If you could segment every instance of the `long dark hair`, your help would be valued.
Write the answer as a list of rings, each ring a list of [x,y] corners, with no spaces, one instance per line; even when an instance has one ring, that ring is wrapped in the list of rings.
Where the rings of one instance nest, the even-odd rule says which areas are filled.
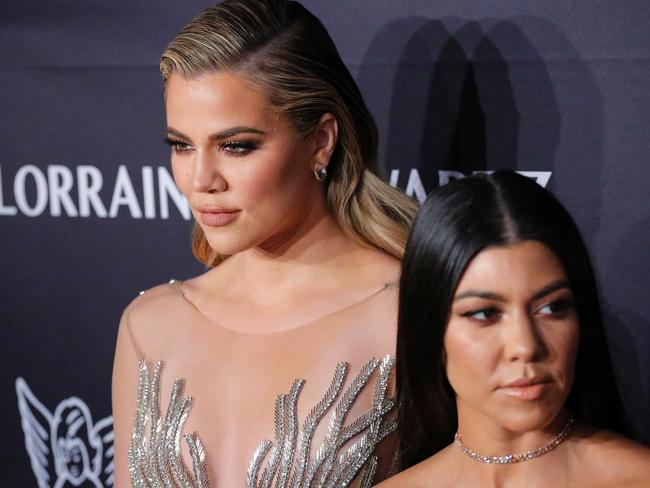
[[[450,444],[457,427],[455,395],[447,379],[443,362],[443,339],[455,291],[462,275],[472,259],[485,248],[530,240],[540,241],[555,254],[565,269],[575,298],[580,331],[580,337],[574,382],[566,404],[577,420],[598,427],[621,431],[621,401],[615,384],[604,332],[594,274],[586,248],[575,223],[569,214],[552,194],[528,178],[511,171],[498,171],[490,175],[477,175],[453,182],[438,189],[430,195],[418,214],[406,247],[400,286],[397,350],[397,390],[400,437],[400,466],[406,468],[430,456]]]

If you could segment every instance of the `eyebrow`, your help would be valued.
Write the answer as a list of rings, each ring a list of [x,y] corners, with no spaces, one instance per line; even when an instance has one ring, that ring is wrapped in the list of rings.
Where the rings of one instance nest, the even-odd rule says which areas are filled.
[[[245,133],[261,135],[265,135],[265,132],[255,128],[251,127],[241,126],[230,128],[220,132],[209,135],[209,140],[214,141],[226,139],[234,136],[240,134]],[[169,126],[166,131],[167,136],[171,135],[179,138],[187,140],[191,140],[188,136],[177,130]]]
[[[469,289],[471,290],[466,291],[455,296],[453,301],[455,302],[462,299],[474,297],[482,298],[496,301],[505,302],[508,300],[503,296],[489,291],[483,290]],[[570,288],[569,283],[564,279],[560,279],[550,283],[538,291],[532,296],[531,301],[538,300],[558,290],[566,288]]]

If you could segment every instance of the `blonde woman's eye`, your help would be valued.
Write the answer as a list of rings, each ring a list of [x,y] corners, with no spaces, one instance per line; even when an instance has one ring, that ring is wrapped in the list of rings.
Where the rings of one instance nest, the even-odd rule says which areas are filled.
[[[188,144],[181,141],[167,138],[163,141],[171,147],[173,152],[176,154],[184,154],[192,150],[192,145]]]
[[[227,141],[220,145],[219,150],[228,153],[235,156],[242,156],[247,154],[254,150],[258,147],[257,143],[250,141]]]

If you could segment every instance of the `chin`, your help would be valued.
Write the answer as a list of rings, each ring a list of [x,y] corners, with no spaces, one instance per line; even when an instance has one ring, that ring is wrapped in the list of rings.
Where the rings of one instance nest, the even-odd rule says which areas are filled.
[[[211,248],[218,254],[224,256],[231,256],[247,250],[254,246],[253,242],[250,243],[241,236],[232,235],[215,237],[206,233],[206,238]]]
[[[562,410],[562,406],[537,405],[533,407],[531,404],[530,408],[506,409],[501,410],[498,415],[501,419],[501,424],[507,429],[511,431],[520,433],[545,429],[555,420]]]

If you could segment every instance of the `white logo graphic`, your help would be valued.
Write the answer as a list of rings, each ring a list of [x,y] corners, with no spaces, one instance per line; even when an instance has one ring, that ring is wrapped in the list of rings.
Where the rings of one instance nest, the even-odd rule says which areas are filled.
[[[132,167],[130,172],[126,165],[118,165],[116,176],[91,165],[80,165],[75,168],[70,168],[62,164],[49,164],[42,167],[31,164],[20,166],[13,176],[13,185],[7,185],[10,192],[6,199],[2,192],[3,184],[3,173],[0,165],[0,216],[15,216],[19,214],[31,217],[38,217],[47,212],[53,217],[78,217],[83,218],[96,217],[113,219],[125,214],[134,219],[155,219],[158,214],[161,219],[170,219],[170,199],[185,220],[190,220],[191,214],[189,204],[174,182],[173,178],[166,167],[144,166],[140,168],[141,186],[133,183],[139,168]],[[110,203],[100,192],[111,193]],[[33,188],[35,192],[27,191]]]
[[[19,377],[15,383],[21,422],[25,437],[25,444],[39,488],[59,488],[83,485],[85,487],[108,488],[113,486],[113,420],[110,415],[94,424],[88,406],[78,397],[70,397],[60,402],[52,414],[34,395],[23,378]]]
[[[415,196],[421,204],[424,202],[427,196],[427,192],[420,176],[418,169],[412,168],[408,174],[408,180],[405,186],[404,190],[407,196]],[[516,171],[522,175],[534,179],[540,186],[546,187],[552,175],[552,171]],[[439,186],[443,186],[453,180],[464,178],[466,175],[458,171],[452,171],[440,170],[438,173]],[[400,184],[400,169],[392,169],[390,172],[389,184],[394,187],[403,187]],[[487,173],[491,173],[494,171],[473,171],[472,174]]]
[[[113,219],[125,214],[134,219],[170,219],[170,200],[185,220],[191,220],[190,205],[175,184],[172,176],[166,167],[141,166],[140,173],[141,186],[133,183],[139,168],[119,165],[116,176],[105,175],[99,167],[88,165],[80,165],[73,169],[61,164],[49,164],[44,167],[28,164],[20,167],[10,179],[14,185],[6,185],[11,192],[6,199],[3,193],[3,173],[0,165],[0,216],[17,216],[40,217],[43,213],[56,217],[91,218],[95,217]],[[423,169],[412,168],[408,170],[389,169],[389,181],[392,186],[402,188],[408,196],[414,196],[423,204],[429,190],[425,188],[419,173]],[[517,171],[525,176],[535,179],[540,186],[547,187],[552,171]],[[438,174],[439,186],[454,180],[467,176],[459,171],[439,170]],[[113,195],[109,202],[100,194],[101,189]],[[35,194],[31,195],[27,190],[35,187]],[[492,171],[473,171],[472,173],[489,173]],[[401,175],[408,173],[407,178]]]

